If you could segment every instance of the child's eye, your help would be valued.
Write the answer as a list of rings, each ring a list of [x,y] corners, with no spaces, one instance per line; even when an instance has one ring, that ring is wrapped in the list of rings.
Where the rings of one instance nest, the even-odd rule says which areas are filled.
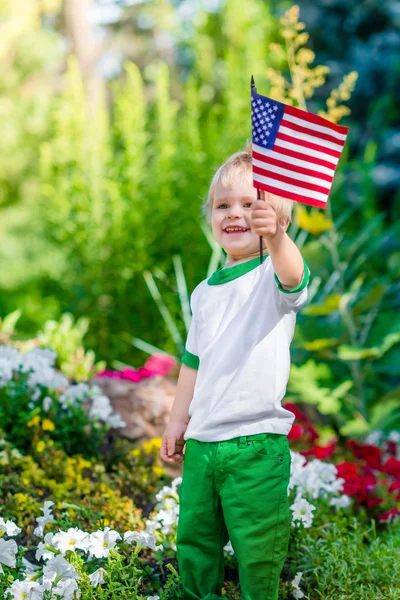
[[[227,206],[226,202],[224,205],[224,203],[219,205],[218,204],[217,208],[221,208]]]
[[[252,204],[252,203],[253,202],[246,202],[245,205],[249,205],[250,208]]]

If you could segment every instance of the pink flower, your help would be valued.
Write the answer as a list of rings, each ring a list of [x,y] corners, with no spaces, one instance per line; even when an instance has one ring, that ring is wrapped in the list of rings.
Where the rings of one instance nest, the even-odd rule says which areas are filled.
[[[143,378],[148,378],[154,375],[150,370],[145,367],[140,367],[139,369],[139,373],[142,379]]]
[[[166,375],[175,367],[177,363],[174,357],[167,354],[159,353],[155,353],[146,361],[144,367],[155,375]]]
[[[140,382],[142,378],[140,374],[136,369],[130,368],[126,368],[121,371],[121,379],[130,380],[128,381],[136,382]]]
[[[119,379],[120,377],[120,373],[117,371],[105,370],[100,372],[95,376],[100,377],[116,378]]]

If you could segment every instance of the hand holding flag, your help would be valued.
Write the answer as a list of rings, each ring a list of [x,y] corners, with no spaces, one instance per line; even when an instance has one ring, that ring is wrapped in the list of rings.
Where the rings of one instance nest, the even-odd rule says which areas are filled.
[[[325,209],[337,165],[347,137],[348,128],[333,123],[319,116],[258,94],[252,84],[252,129],[253,181],[254,187],[291,200]]]

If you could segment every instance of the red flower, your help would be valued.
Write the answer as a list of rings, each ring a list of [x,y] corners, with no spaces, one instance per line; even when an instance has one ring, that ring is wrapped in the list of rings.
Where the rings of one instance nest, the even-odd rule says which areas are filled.
[[[285,402],[287,403],[284,403],[284,408],[294,414],[296,419],[305,422],[309,421],[308,420],[306,416],[295,404],[289,402]]]
[[[389,488],[389,492],[395,493],[396,490],[399,490],[399,493],[397,494],[397,498],[400,498],[400,481],[396,481],[392,483]]]
[[[398,479],[400,478],[400,460],[398,460],[394,458],[389,458],[385,463],[382,468],[381,470],[385,473],[386,473]]]
[[[314,448],[307,450],[300,450],[299,453],[306,457],[310,456],[314,456]]]
[[[356,457],[362,459],[366,460],[367,464],[372,467],[377,469],[381,469],[382,462],[382,452],[380,448],[376,446],[372,445],[364,444],[360,444],[353,440],[349,440],[346,444],[347,447],[351,449]]]
[[[396,458],[397,454],[397,446],[396,442],[388,440],[386,440],[387,450],[388,453],[394,458]]]
[[[382,503],[384,499],[382,498],[368,498],[366,502],[367,507],[370,508],[371,508]]]
[[[294,440],[299,438],[303,435],[304,431],[304,429],[302,425],[293,424],[291,429],[288,435],[288,440]]]
[[[387,521],[393,517],[398,516],[400,515],[400,510],[399,512],[398,508],[394,508],[378,516],[379,520],[383,521]]]
[[[316,445],[314,448],[315,452],[315,457],[318,459],[324,459],[328,458],[332,455],[336,448],[336,444],[333,440],[333,442],[326,446],[320,446]]]
[[[358,478],[359,476],[357,472],[356,465],[352,463],[346,461],[335,465],[337,470],[337,476],[346,480],[346,481],[349,480]]]

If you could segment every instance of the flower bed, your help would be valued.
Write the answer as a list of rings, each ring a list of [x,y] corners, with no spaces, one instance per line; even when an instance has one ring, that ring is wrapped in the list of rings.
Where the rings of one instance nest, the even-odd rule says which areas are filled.
[[[6,346],[0,350],[0,404],[3,432],[0,444],[0,597],[10,600],[25,598],[33,600],[78,599],[114,600],[123,596],[140,600],[169,600],[183,598],[176,558],[176,528],[179,515],[179,476],[172,480],[167,476],[159,455],[161,439],[157,438],[136,447],[124,439],[107,439],[107,431],[119,419],[96,389],[85,383],[73,385],[54,369],[54,352],[36,349],[22,355]],[[363,443],[351,439],[340,445],[335,439],[322,445],[318,431],[297,406],[286,403],[286,407],[296,413],[296,421],[289,436],[292,460],[291,477],[288,491],[292,514],[292,530],[288,557],[282,574],[280,599],[314,598],[363,600],[367,598],[394,600],[399,598],[395,580],[400,577],[398,560],[400,520],[398,516],[399,484],[399,437],[397,432],[376,432]],[[236,557],[229,542],[225,548],[226,572],[224,594],[233,600],[240,598]]]

